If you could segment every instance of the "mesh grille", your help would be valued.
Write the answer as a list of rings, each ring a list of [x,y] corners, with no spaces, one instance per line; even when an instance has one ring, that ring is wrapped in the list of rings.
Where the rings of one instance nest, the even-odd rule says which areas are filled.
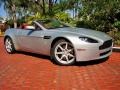
[[[102,56],[107,54],[112,51],[110,50],[108,51],[100,54],[100,56]]]
[[[99,47],[100,51],[102,49],[108,48],[112,46],[112,40],[107,40],[109,41],[106,41],[103,43],[104,44]]]

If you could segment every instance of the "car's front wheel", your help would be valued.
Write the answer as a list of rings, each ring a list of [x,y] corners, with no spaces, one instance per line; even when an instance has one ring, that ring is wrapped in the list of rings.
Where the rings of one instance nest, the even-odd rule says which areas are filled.
[[[53,45],[52,54],[53,58],[57,64],[62,65],[71,65],[75,63],[75,54],[73,46],[71,43],[65,40],[58,40],[60,41],[56,42],[54,46]]]
[[[14,45],[11,38],[9,37],[8,36],[5,40],[5,47],[6,51],[10,54],[14,53],[15,51]]]

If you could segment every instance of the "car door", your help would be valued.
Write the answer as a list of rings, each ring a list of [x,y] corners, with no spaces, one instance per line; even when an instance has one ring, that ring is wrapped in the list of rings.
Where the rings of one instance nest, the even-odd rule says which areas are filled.
[[[21,48],[21,50],[28,51],[32,52],[39,53],[43,54],[48,55],[49,51],[48,49],[49,47],[50,46],[48,42],[47,44],[48,40],[49,39],[51,38],[47,35],[45,30],[37,29],[31,29],[33,30],[29,29],[24,29],[20,31],[17,37],[18,37],[18,41],[19,45]],[[45,49],[46,47],[47,49]]]

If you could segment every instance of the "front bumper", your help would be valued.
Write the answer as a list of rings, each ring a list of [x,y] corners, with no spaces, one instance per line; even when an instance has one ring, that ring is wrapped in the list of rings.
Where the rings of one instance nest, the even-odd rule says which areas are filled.
[[[76,48],[75,52],[76,56],[76,61],[88,61],[98,59],[100,59],[110,56],[112,52],[112,46],[108,47],[109,48],[105,48],[101,50],[100,49],[99,47],[103,44],[99,43],[101,44],[88,44],[80,45],[80,46]]]

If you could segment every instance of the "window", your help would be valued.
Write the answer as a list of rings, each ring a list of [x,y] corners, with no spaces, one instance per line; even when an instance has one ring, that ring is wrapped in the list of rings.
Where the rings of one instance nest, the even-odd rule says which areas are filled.
[[[49,20],[41,20],[37,22],[39,23],[44,27],[47,29],[51,29],[60,28],[68,27],[68,26],[55,19],[50,19],[52,20],[47,19]]]

